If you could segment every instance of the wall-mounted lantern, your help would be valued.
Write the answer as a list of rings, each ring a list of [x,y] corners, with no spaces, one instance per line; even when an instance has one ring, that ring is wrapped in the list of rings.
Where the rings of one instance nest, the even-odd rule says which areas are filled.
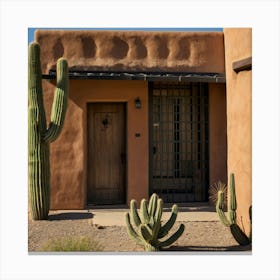
[[[141,107],[141,101],[139,97],[138,96],[135,100],[135,107],[136,109],[140,109]]]

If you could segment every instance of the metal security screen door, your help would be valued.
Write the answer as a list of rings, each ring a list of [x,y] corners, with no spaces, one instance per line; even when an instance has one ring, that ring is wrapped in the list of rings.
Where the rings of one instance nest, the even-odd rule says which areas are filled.
[[[209,168],[208,147],[208,87],[207,83],[163,83],[158,82],[150,84],[150,193],[156,192],[166,202],[185,202],[206,201],[208,190],[208,172]]]

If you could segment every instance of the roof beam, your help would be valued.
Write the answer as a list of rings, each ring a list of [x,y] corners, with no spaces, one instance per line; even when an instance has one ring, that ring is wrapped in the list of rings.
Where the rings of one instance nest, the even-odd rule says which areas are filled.
[[[247,57],[247,58],[233,62],[232,65],[233,70],[237,73],[241,71],[248,70],[252,70],[252,57]]]

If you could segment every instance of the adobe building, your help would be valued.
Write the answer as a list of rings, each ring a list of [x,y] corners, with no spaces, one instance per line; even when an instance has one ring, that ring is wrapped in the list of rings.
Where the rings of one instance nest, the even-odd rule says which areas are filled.
[[[234,172],[239,212],[248,220],[248,209],[251,204],[251,158],[252,130],[251,87],[251,29],[228,29],[221,32],[169,32],[129,31],[58,31],[36,30],[35,39],[40,45],[44,95],[46,111],[49,117],[53,97],[56,73],[56,60],[63,56],[69,63],[70,89],[66,119],[61,135],[51,146],[51,209],[84,209],[96,205],[129,204],[131,199],[141,200],[156,191],[167,202],[204,202],[208,200],[208,187],[219,180],[227,184],[228,174]]]

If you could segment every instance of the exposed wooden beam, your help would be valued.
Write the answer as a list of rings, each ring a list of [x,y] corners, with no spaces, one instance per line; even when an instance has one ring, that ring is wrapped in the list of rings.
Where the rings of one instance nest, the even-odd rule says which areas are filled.
[[[251,70],[252,68],[252,57],[247,57],[247,58],[233,62],[232,65],[233,70],[237,73],[241,71],[247,70]]]

